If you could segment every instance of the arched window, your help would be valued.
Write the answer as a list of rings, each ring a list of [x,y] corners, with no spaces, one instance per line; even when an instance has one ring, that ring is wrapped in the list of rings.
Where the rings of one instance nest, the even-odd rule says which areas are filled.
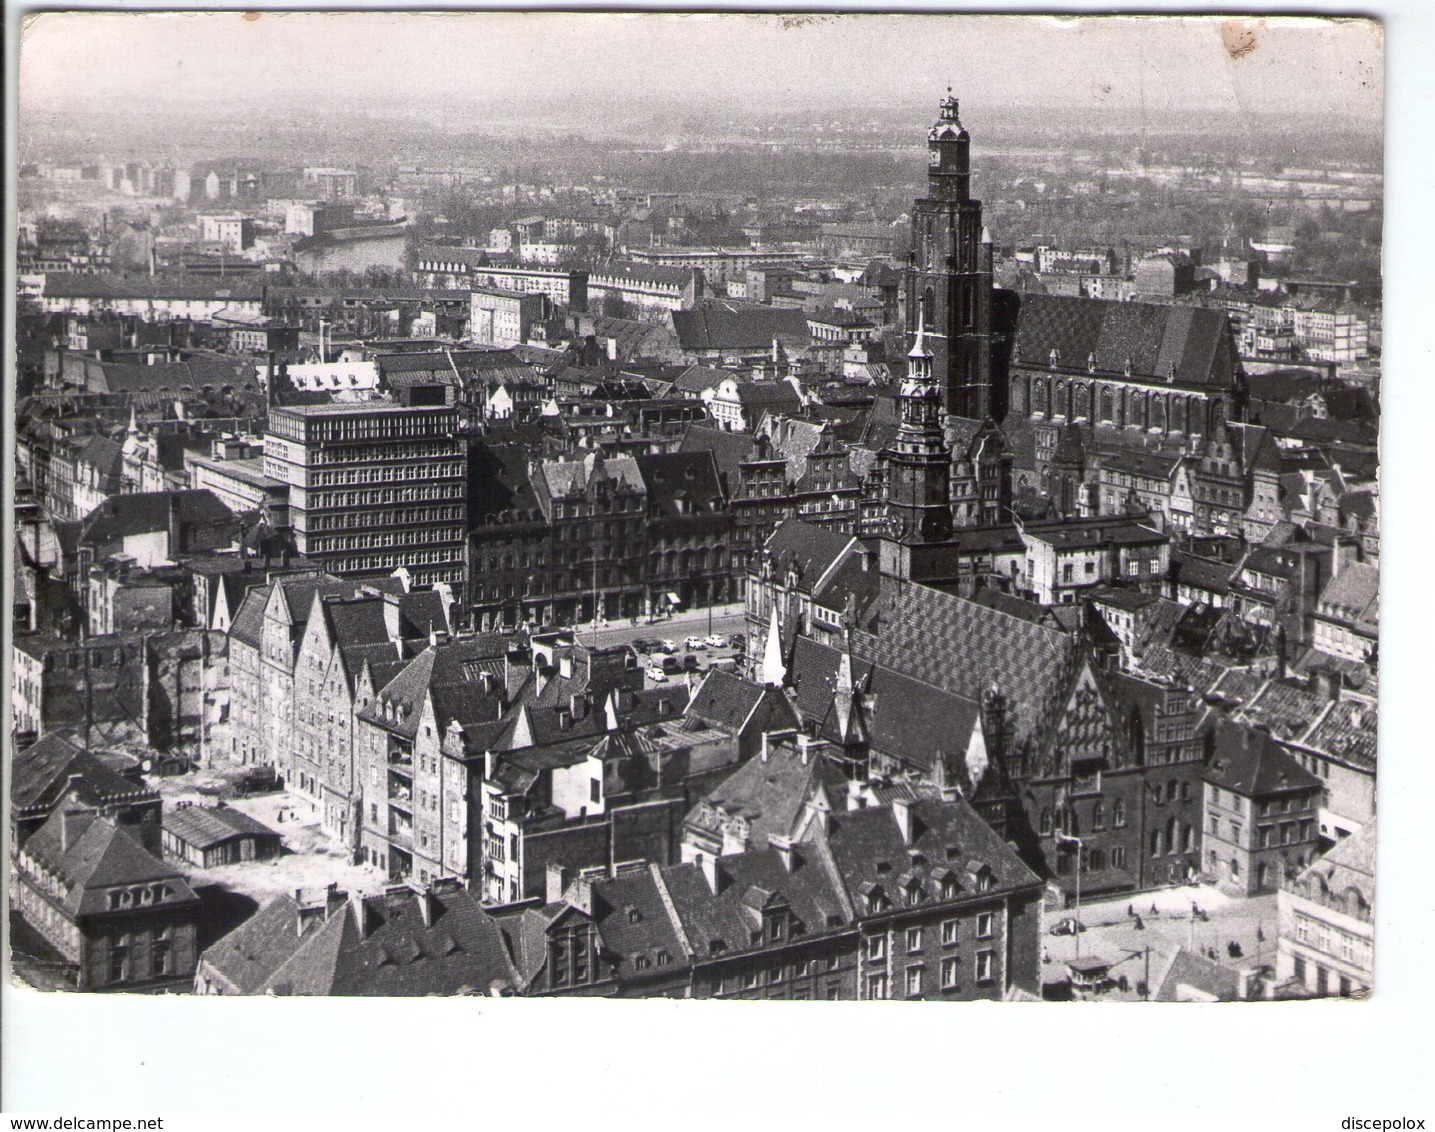
[[[1166,823],[1164,837],[1164,842],[1167,853],[1172,853],[1176,852],[1177,846],[1177,823],[1175,817],[1169,817]]]
[[[1105,828],[1105,809],[1103,803],[1099,800],[1093,805],[1092,818],[1092,826],[1093,830],[1101,830]]]
[[[1074,416],[1078,418],[1090,417],[1089,391],[1085,384],[1076,386],[1074,393]]]
[[[1043,380],[1033,380],[1032,385],[1032,410],[1034,414],[1047,415],[1049,411],[1049,387],[1047,382]]]
[[[1054,393],[1054,401],[1053,410],[1055,416],[1067,416],[1069,409],[1069,391],[1066,382],[1062,381],[1057,383]]]
[[[1114,802],[1113,809],[1113,826],[1116,828],[1123,828],[1126,824],[1126,816],[1124,800],[1118,799]]]
[[[1099,419],[1106,422],[1114,422],[1114,398],[1112,390],[1108,387],[1104,387],[1099,394]]]
[[[1039,822],[1039,831],[1042,836],[1050,836],[1053,830],[1053,824],[1051,810],[1044,808],[1041,812]]]
[[[1186,405],[1186,398],[1178,397],[1173,400],[1171,407],[1171,418],[1170,425],[1172,430],[1184,432],[1187,424]]]
[[[1166,429],[1166,401],[1164,397],[1155,396],[1151,397],[1151,420],[1150,424],[1152,428],[1162,430]]]
[[[1153,829],[1150,835],[1150,856],[1154,858],[1161,855],[1161,831],[1158,829]]]

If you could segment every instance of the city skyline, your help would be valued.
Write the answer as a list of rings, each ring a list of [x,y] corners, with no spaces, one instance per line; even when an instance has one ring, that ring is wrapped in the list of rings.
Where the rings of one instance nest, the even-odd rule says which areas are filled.
[[[1000,90],[1004,106],[1159,114],[1192,110],[1254,114],[1318,114],[1375,122],[1383,112],[1382,31],[1374,21],[1284,17],[1226,22],[1214,17],[1162,18],[846,14],[295,13],[48,13],[27,17],[20,55],[21,119],[48,103],[101,106],[117,98],[197,105],[224,100],[253,105],[299,98],[321,109],[410,101],[442,112],[506,102],[505,111],[521,118],[548,113],[564,121],[648,103],[679,104],[741,96],[740,110],[837,104],[847,112],[867,101],[877,111],[928,98],[932,90]],[[325,71],[321,90],[311,80],[321,52],[348,65]],[[74,67],[91,77],[76,91]],[[729,108],[714,102],[714,117],[723,118]]]

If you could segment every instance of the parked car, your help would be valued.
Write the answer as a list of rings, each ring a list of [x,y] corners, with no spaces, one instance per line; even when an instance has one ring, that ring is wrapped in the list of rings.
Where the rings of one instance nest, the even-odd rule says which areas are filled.
[[[706,646],[703,638],[696,636],[688,636],[685,640],[684,647],[690,650],[703,650]]]
[[[659,649],[666,654],[673,654],[678,651],[678,647],[675,641],[668,639],[659,642]]]
[[[689,653],[683,659],[682,667],[685,672],[697,672],[701,670],[700,660],[696,655]]]
[[[1049,930],[1049,934],[1056,936],[1076,935],[1087,930],[1084,924],[1073,917],[1066,917],[1059,921]]]
[[[682,666],[676,656],[665,656],[662,661],[661,670],[669,675],[675,675],[679,674],[683,671]]]
[[[705,640],[706,646],[714,649],[727,647],[728,643],[727,639],[719,634],[711,634]]]
[[[631,643],[632,647],[637,651],[643,653],[650,653],[659,649],[662,642],[658,640],[646,638],[636,638]]]
[[[710,661],[709,670],[718,670],[728,672],[735,672],[737,668],[737,660],[731,656]]]
[[[667,682],[668,677],[662,667],[656,666],[651,666],[646,671],[647,679],[652,683],[663,683]]]

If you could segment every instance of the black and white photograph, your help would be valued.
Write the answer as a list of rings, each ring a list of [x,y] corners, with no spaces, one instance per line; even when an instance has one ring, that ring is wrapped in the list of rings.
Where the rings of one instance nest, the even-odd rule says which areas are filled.
[[[669,999],[664,1025],[703,1027],[703,1000],[809,1002],[722,1019],[819,1035],[831,1001],[950,1004],[885,1008],[935,1035],[997,1002],[1045,1036],[1105,1005],[1140,1034],[1150,1003],[1224,1003],[1225,1033],[1286,1010],[1295,1036],[1311,1000],[1377,1000],[1402,988],[1377,976],[1379,762],[1413,757],[1380,727],[1386,34],[1378,17],[728,12],[30,11],[19,25],[10,209],[8,908],[9,995],[35,1010],[73,993],[98,998],[115,1026],[144,997],[185,998],[186,1027],[204,1029],[219,997],[467,998],[515,1017],[521,998]]]

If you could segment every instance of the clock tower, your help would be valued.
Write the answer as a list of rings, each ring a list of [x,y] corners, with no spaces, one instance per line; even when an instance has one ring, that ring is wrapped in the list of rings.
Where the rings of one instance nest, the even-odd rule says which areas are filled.
[[[981,420],[998,416],[1004,406],[994,403],[991,373],[992,259],[991,243],[983,226],[981,202],[970,197],[970,137],[959,118],[958,100],[950,92],[940,105],[940,116],[928,132],[928,186],[926,196],[915,200],[912,222],[912,252],[906,275],[906,314],[908,334],[915,334],[918,323],[925,323],[934,379],[940,389],[943,408],[947,414]]]

